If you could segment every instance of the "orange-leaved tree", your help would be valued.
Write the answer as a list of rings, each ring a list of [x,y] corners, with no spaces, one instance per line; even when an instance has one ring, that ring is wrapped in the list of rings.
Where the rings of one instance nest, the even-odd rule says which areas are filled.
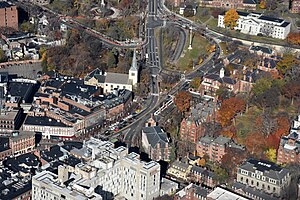
[[[192,98],[192,96],[190,92],[185,91],[181,91],[177,93],[175,97],[174,102],[178,110],[183,113],[189,111],[190,107],[190,102]]]
[[[225,14],[224,19],[224,24],[225,26],[230,28],[232,30],[238,25],[237,22],[239,18],[239,16],[236,10],[232,8],[233,9],[228,10]]]
[[[218,112],[218,120],[222,126],[223,127],[229,126],[234,118],[236,114],[237,114],[245,110],[245,102],[243,99],[236,97],[233,97],[226,99],[223,101],[221,106]]]
[[[291,32],[293,33],[289,33],[287,39],[287,41],[291,44],[300,45],[300,32]]]

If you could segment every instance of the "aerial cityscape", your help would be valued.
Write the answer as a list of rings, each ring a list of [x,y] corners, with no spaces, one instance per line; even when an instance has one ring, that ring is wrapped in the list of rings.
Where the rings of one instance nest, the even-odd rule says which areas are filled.
[[[300,0],[0,0],[0,200],[210,200],[300,200]]]

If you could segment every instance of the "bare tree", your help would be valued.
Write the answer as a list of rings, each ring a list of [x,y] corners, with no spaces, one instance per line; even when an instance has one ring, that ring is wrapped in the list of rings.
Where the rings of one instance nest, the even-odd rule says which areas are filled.
[[[274,25],[265,24],[261,29],[260,32],[265,36],[269,37],[273,34],[274,30]]]

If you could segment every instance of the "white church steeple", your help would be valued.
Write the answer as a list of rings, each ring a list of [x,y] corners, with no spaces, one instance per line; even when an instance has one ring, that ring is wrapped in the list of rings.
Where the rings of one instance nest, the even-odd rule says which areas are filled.
[[[133,55],[131,68],[129,70],[129,78],[132,82],[132,85],[136,85],[138,82],[138,68],[136,56],[136,49],[134,49]]]

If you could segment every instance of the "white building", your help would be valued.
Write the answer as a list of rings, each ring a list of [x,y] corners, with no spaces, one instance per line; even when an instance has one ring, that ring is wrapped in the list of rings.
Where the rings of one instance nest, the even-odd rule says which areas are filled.
[[[94,70],[87,75],[84,80],[84,84],[97,86],[103,88],[104,93],[110,93],[114,91],[115,90],[122,89],[126,89],[130,91],[132,91],[134,86],[138,83],[139,73],[136,56],[136,50],[134,50],[134,52],[132,60],[132,64],[128,74],[114,73],[110,72],[104,73],[99,69],[98,68]]]
[[[37,174],[33,179],[33,199],[40,199],[38,197],[42,194],[47,197],[47,193],[53,193],[54,190],[64,192],[63,195],[68,194],[72,194],[72,191],[79,192],[87,196],[91,195],[95,190],[104,199],[149,200],[158,197],[160,192],[160,165],[156,162],[152,161],[147,163],[140,160],[138,154],[134,153],[128,154],[128,149],[124,147],[113,148],[113,143],[107,141],[103,141],[93,138],[86,142],[85,141],[82,149],[74,149],[70,152],[73,156],[85,160],[85,162],[75,165],[75,167],[69,166],[60,166],[58,170],[58,177],[54,177],[54,182],[57,182],[54,189],[50,180],[48,185],[43,183],[43,179],[38,177],[42,177],[44,172]],[[65,185],[69,185],[63,188],[56,185]]]
[[[237,11],[239,15],[239,18],[237,22],[238,25],[235,28],[235,30],[239,30],[242,33],[252,35],[256,35],[261,34],[267,36],[274,37],[272,38],[284,39],[286,38],[290,31],[291,27],[290,23],[285,21],[282,19],[265,16],[260,13],[249,13]],[[223,14],[218,16],[218,27],[225,28],[224,21],[224,19],[225,13]]]

